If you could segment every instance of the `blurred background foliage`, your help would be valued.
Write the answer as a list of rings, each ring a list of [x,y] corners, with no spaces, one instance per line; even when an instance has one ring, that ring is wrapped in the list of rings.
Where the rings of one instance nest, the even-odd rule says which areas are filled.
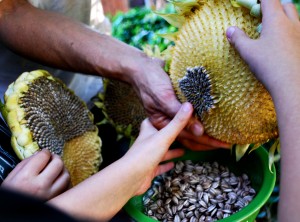
[[[159,16],[154,13],[150,8],[144,7],[137,8],[131,8],[127,13],[120,12],[111,18],[112,24],[112,35],[116,38],[128,44],[141,49],[146,45],[150,45],[152,46],[157,45],[161,51],[167,48],[172,42],[159,36],[158,34],[169,33],[175,32],[177,29],[169,24],[163,19]],[[174,12],[174,8],[168,4],[166,8],[161,12],[165,12],[169,13]]]
[[[169,40],[165,39],[159,36],[159,34],[170,33],[176,32],[178,29],[172,26],[159,16],[155,14],[151,8],[143,6],[145,7],[136,7],[132,8],[126,12],[119,12],[113,16],[109,16],[112,23],[112,36],[128,44],[141,49],[146,45],[154,46],[154,45],[158,46],[161,51],[165,49],[170,45],[174,43]],[[160,12],[170,13],[175,11],[171,4],[167,4],[165,8]],[[300,0],[293,0],[294,5],[295,4],[300,16]]]
[[[293,0],[293,2],[296,6],[299,16],[300,14],[300,0]]]

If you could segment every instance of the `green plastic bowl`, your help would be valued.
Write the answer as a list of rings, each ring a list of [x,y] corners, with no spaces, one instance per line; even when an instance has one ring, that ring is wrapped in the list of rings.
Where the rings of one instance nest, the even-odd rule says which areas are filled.
[[[251,185],[256,191],[256,195],[249,204],[238,212],[233,214],[230,216],[218,221],[223,222],[251,222],[255,220],[262,206],[266,203],[272,192],[275,185],[276,173],[274,165],[272,167],[272,174],[269,170],[268,163],[268,153],[262,146],[256,150],[246,155],[238,162],[235,161],[234,155],[232,155],[230,150],[221,149],[212,151],[191,151],[187,150],[184,156],[173,161],[182,160],[191,160],[195,162],[200,161],[209,162],[216,161],[221,164],[229,167],[230,171],[238,175],[245,173],[248,175],[251,181]],[[156,222],[158,221],[146,216],[143,212],[142,195],[131,198],[124,207],[125,211],[135,220],[138,222]]]

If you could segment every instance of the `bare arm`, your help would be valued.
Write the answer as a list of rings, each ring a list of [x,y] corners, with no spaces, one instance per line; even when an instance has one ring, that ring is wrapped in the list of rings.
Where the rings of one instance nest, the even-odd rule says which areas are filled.
[[[177,99],[173,90],[170,79],[163,69],[163,61],[151,58],[141,51],[135,48],[121,42],[109,36],[102,34],[90,29],[86,26],[56,13],[46,11],[35,8],[29,4],[26,0],[3,0],[0,4],[0,41],[2,41],[12,50],[24,56],[44,64],[59,68],[83,73],[87,73],[120,80],[128,83],[132,86],[139,97],[151,121],[155,127],[160,128],[164,127],[175,115],[180,107],[180,103]],[[207,149],[211,149],[221,147],[231,147],[229,145],[213,139],[203,134],[203,126],[195,118],[191,118],[188,128],[181,135],[181,141],[188,147],[196,150]]]
[[[122,80],[130,83],[134,77],[128,75],[130,74],[134,75],[138,69],[137,65],[139,61],[136,60],[132,61],[131,58],[143,60],[148,58],[144,53],[119,41],[104,34],[99,33],[82,24],[57,13],[38,9],[32,6],[25,0],[4,0],[0,5],[0,38],[10,49],[24,56],[35,60],[47,65],[53,66],[58,68],[93,74]]]
[[[299,16],[294,6],[290,3],[281,5],[278,0],[262,0],[263,20],[263,28],[260,39],[256,40],[251,40],[240,30],[235,28],[227,30],[227,35],[230,41],[237,49],[261,82],[266,86],[272,96],[275,105],[278,122],[281,148],[281,167],[280,190],[279,221],[299,221],[299,216],[300,206],[299,202],[300,194],[299,190],[300,176],[299,170],[300,168],[300,142],[299,138],[300,132],[300,62],[300,27]]]

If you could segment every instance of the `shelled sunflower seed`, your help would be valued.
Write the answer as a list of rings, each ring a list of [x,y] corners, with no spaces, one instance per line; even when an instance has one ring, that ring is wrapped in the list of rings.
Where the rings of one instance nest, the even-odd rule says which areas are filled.
[[[250,181],[246,173],[239,176],[234,175],[227,167],[220,165],[216,162],[211,163],[207,162],[199,163],[194,163],[189,160],[177,162],[174,169],[168,173],[158,177],[154,180],[152,185],[148,190],[143,197],[144,213],[154,219],[165,222],[185,222],[216,221],[227,217],[240,210],[247,205],[254,197],[256,193],[254,189],[250,186]]]

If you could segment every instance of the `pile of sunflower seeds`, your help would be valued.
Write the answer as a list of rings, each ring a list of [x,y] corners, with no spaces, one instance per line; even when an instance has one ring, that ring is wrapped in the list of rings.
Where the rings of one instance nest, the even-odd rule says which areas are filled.
[[[163,175],[158,177],[154,180],[152,185],[148,190],[143,197],[143,203],[146,215],[154,219],[165,222],[185,222],[216,221],[227,217],[240,210],[247,205],[254,197],[256,193],[254,189],[250,186],[250,181],[247,175],[236,176],[226,167],[220,165],[216,162],[211,163],[207,162],[201,163],[194,163],[189,160],[177,162],[173,170]]]

